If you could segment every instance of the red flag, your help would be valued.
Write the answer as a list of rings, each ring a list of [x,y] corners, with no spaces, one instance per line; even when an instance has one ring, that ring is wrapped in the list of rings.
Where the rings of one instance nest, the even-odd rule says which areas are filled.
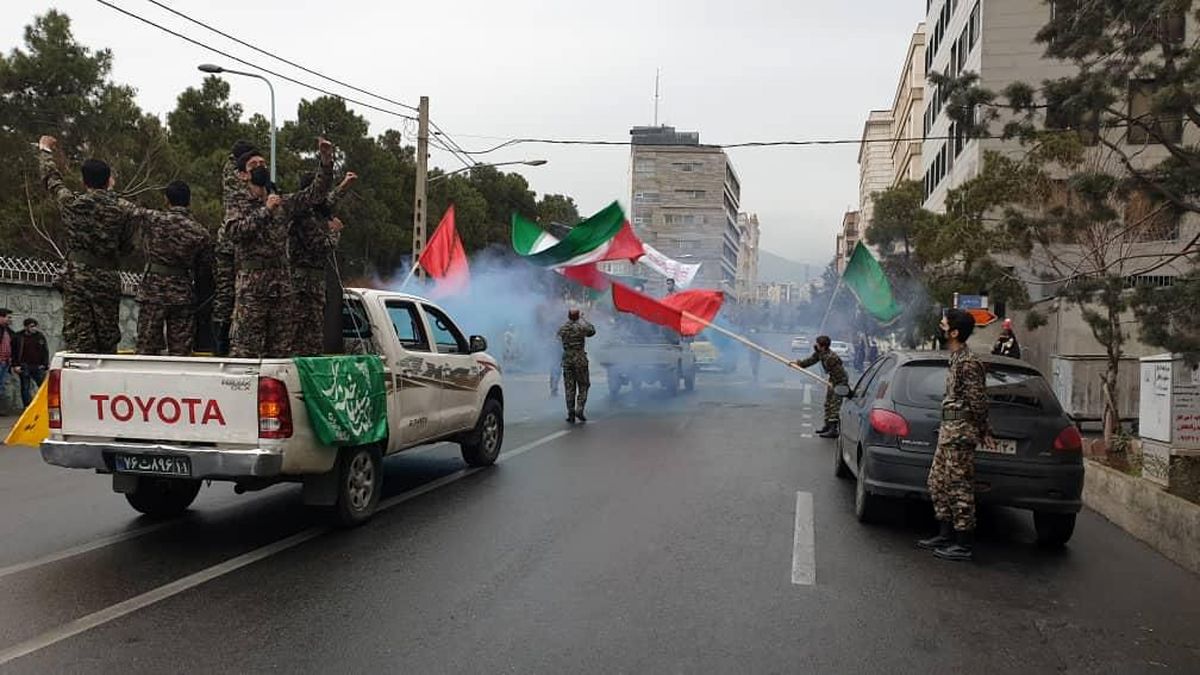
[[[468,262],[462,242],[456,231],[454,209],[453,203],[447,209],[434,233],[418,260],[418,265],[437,281],[435,291],[438,296],[452,295],[465,291],[469,283],[469,273]]]
[[[566,278],[597,291],[607,291],[612,284],[605,274],[601,272],[595,263],[583,265],[564,267],[557,270]]]
[[[604,260],[627,260],[634,263],[645,254],[643,243],[637,236],[627,219],[610,243]]]
[[[621,284],[615,282],[612,286],[613,305],[620,311],[633,314],[649,322],[670,328],[684,336],[694,336],[703,330],[717,315],[723,303],[724,295],[721,291],[695,290],[685,291],[673,294],[660,301]]]

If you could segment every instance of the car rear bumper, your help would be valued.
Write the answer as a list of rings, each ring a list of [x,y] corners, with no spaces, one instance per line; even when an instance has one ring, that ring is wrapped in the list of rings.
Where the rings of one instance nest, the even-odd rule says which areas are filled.
[[[976,498],[979,503],[1000,505],[1045,512],[1076,513],[1082,509],[1083,464],[1052,464],[986,457],[977,452],[975,467]],[[868,492],[882,496],[928,498],[927,480],[932,460],[932,455],[904,451],[894,448],[872,446],[867,449],[864,464],[867,477],[866,484]]]
[[[281,454],[258,448],[248,449],[202,448],[165,445],[132,444],[115,442],[76,442],[48,440],[41,444],[41,454],[46,463],[67,468],[90,469],[105,473],[114,473],[114,454],[149,456],[187,457],[190,463],[192,479],[233,479],[251,477],[276,477],[282,472],[283,458]]]

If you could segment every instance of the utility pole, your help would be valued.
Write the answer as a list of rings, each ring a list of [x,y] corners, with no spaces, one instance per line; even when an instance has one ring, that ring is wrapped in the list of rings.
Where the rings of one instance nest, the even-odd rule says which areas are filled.
[[[653,125],[658,127],[660,92],[660,83],[661,67],[656,70],[655,90],[654,101],[654,121]]]
[[[421,96],[419,104],[418,139],[416,154],[416,168],[413,229],[413,254],[412,263],[414,268],[426,244],[426,222],[427,206],[426,202],[428,158],[429,116],[429,100],[427,96]],[[424,269],[418,269],[417,273],[420,279],[425,280],[425,273]]]

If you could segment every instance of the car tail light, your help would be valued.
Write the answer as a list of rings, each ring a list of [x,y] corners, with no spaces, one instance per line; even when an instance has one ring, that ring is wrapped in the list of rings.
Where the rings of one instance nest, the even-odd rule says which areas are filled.
[[[281,380],[262,376],[259,380],[258,399],[259,438],[267,439],[279,439],[290,438],[293,432],[293,428],[290,404],[286,386]]]
[[[878,433],[886,436],[907,437],[910,432],[909,424],[904,417],[893,411],[881,409],[874,409],[870,412],[869,419],[871,428]]]
[[[62,429],[61,398],[61,369],[53,369],[49,371],[47,387],[48,427],[52,429]]]
[[[1075,426],[1068,426],[1061,431],[1056,438],[1053,444],[1053,450],[1061,452],[1082,452],[1082,438],[1080,433]]]

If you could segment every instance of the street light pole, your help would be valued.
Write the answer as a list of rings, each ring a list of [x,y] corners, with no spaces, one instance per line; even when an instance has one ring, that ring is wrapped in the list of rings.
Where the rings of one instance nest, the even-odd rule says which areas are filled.
[[[260,79],[268,85],[270,99],[270,156],[269,161],[271,183],[277,182],[276,159],[276,136],[275,91],[272,83],[265,77],[256,73],[228,69],[214,64],[203,64],[197,67],[200,71],[213,74],[227,73]]]
[[[533,160],[520,160],[495,163],[479,163],[435,176],[427,181],[431,184],[442,179],[478,168],[491,167],[498,167],[516,165],[535,166],[542,166],[549,162],[544,159],[535,159]]]

